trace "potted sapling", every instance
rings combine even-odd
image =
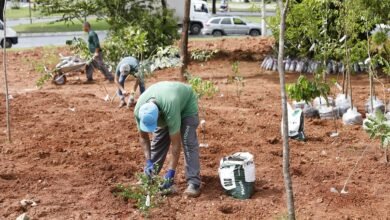
[[[310,104],[316,97],[320,96],[327,97],[330,90],[329,86],[325,83],[318,82],[317,78],[313,81],[308,80],[305,76],[301,75],[297,80],[296,83],[288,84],[286,87],[287,93],[289,98],[293,100],[293,104],[294,108],[299,108],[303,110],[305,117],[318,117],[319,115],[318,111]],[[324,100],[325,104],[327,102],[325,98]]]
[[[378,138],[379,138],[381,143],[380,147],[384,150],[384,159],[387,164],[389,160],[387,152],[390,146],[390,120],[389,122],[381,111],[376,111],[375,113],[375,117],[373,116],[372,115],[365,119],[363,124],[363,128],[369,135],[371,139]]]

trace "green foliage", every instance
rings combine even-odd
[[[92,56],[88,48],[88,46],[85,40],[81,38],[76,38],[76,37],[71,40],[66,41],[66,44],[71,47],[70,48],[73,53],[78,55],[81,58],[85,60],[88,60],[92,58]]]
[[[384,115],[381,111],[376,111],[375,113],[375,117],[371,116],[367,118],[369,119],[365,121],[364,126],[365,131],[367,132],[371,139],[378,138],[380,139],[381,143],[381,148],[386,149],[388,149],[390,145],[390,124],[387,120]]]
[[[36,0],[40,5],[40,9],[42,14],[46,15],[59,14],[63,16],[58,20],[69,22],[73,22],[73,19],[76,19],[82,22],[85,21],[88,16],[94,15],[101,16],[101,7],[96,0],[85,0],[81,1],[67,0]]]
[[[198,97],[198,99],[200,99],[205,96],[209,98],[213,97],[218,91],[218,87],[216,87],[212,81],[206,80],[202,80],[202,78],[196,76],[192,76],[189,74],[187,74],[188,83],[190,84],[193,90],[194,90]]]
[[[164,201],[165,197],[163,196],[164,192],[162,192],[160,188],[164,181],[164,179],[158,176],[154,176],[150,179],[148,176],[143,173],[138,173],[137,177],[140,183],[136,185],[131,185],[125,186],[121,184],[117,186],[117,188],[113,194],[119,196],[127,200],[132,200],[136,202],[137,207],[143,214],[146,218],[149,214],[150,210],[156,207]]]
[[[371,48],[371,53],[373,53],[371,65],[376,66],[382,66],[383,68],[383,72],[388,75],[390,75],[390,40],[387,35],[388,34],[384,31],[379,31],[372,36]]]
[[[326,60],[331,59],[344,61],[345,64],[348,58],[349,63],[359,62],[367,59],[367,32],[369,32],[374,28],[376,24],[387,24],[389,20],[390,1],[386,1],[374,0],[375,4],[368,0],[350,0],[346,1],[332,0],[319,1],[317,0],[296,0],[291,3],[287,17],[286,24],[286,35],[285,39],[286,45],[286,55],[292,57],[304,57],[313,58],[317,60]],[[280,18],[278,15],[268,20],[272,31],[276,39],[278,39]],[[346,41],[340,41],[341,38],[346,35]],[[346,57],[346,49],[351,56]]]
[[[200,61],[202,62],[210,60],[218,51],[219,50],[205,50],[198,49],[191,51],[191,59],[196,61]]]
[[[155,54],[147,59],[141,61],[139,65],[138,73],[137,74],[140,78],[144,78],[150,76],[148,75],[152,75],[154,70],[168,68],[177,67],[181,66],[181,62],[179,57],[178,56],[179,50],[177,47],[173,46],[168,46],[166,47],[159,47],[157,50],[156,54]]]
[[[54,48],[44,48],[42,57],[41,57],[44,62],[45,63],[35,63],[34,68],[36,72],[40,74],[40,76],[37,80],[36,82],[36,86],[39,88],[42,88],[44,84],[48,81],[52,79],[52,74],[46,70],[46,66],[48,66],[50,67],[55,65],[58,60],[58,59],[54,50],[52,49]]]
[[[38,88],[42,88],[45,83],[51,79],[52,79],[52,75],[50,73],[42,72],[41,73],[41,77],[36,81],[36,85]]]
[[[59,13],[63,15],[61,20],[72,22],[75,18],[83,21],[88,15],[96,15],[100,19],[104,19],[109,25],[111,30],[106,41],[107,46],[105,48],[108,52],[108,57],[112,65],[115,65],[123,56],[132,55],[141,60],[148,58],[154,54],[157,48],[172,45],[179,38],[177,23],[172,10],[162,9],[161,1],[153,0],[147,0],[143,1],[135,0],[114,0],[110,1],[102,0],[87,0],[83,1],[59,0],[40,0],[42,11],[48,14]]]
[[[149,43],[147,39],[148,32],[136,27],[129,26],[129,27],[121,29],[115,32],[110,32],[109,36],[105,41],[104,46],[105,56],[109,63],[114,66],[119,63],[122,58],[127,56],[131,56],[135,57],[139,59],[143,58],[145,53],[147,52],[147,47]]]
[[[293,99],[294,100],[299,101],[303,100],[304,101],[308,104],[310,102],[315,98],[321,96],[326,98],[329,95],[330,89],[329,85],[323,82],[320,82],[319,78],[317,78],[313,81],[308,80],[305,76],[301,75],[297,80],[297,82],[292,84],[287,84],[286,86],[286,90],[289,98]]]

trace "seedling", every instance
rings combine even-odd
[[[376,111],[375,113],[375,117],[371,116],[364,122],[364,128],[365,130],[369,135],[371,139],[378,138],[379,138],[381,142],[381,146],[380,146],[384,151],[386,164],[389,161],[387,153],[388,150],[390,145],[390,124],[389,122],[381,111]]]
[[[202,78],[195,76],[190,75],[192,74],[187,73],[187,79],[189,79],[188,82],[197,95],[198,99],[200,99],[205,96],[209,98],[213,97],[218,91],[218,87],[215,86],[212,81],[207,80],[203,80]]]
[[[198,99],[200,99],[205,96],[209,98],[213,97],[218,91],[218,87],[215,86],[212,81],[207,80],[203,80],[199,77],[195,76],[193,76],[189,73],[187,73],[186,76],[190,85],[197,95]],[[206,125],[205,127],[206,122],[204,119],[200,121],[202,131],[203,139],[203,143],[200,144],[201,147],[208,147],[208,145],[205,141]],[[202,118],[205,118],[204,109],[204,108],[201,101],[200,104],[200,111],[202,115]]]
[[[66,41],[66,44],[70,46],[71,51],[75,54],[78,54],[80,57],[81,58],[85,60],[89,60],[93,57],[92,56],[88,48],[87,44],[85,40],[81,38],[76,38],[76,37],[71,40]]]
[[[245,86],[244,77],[240,74],[238,65],[239,63],[240,62],[236,61],[232,64],[232,69],[233,75],[228,77],[228,82],[234,82],[234,83],[236,86],[236,94],[240,102],[240,98],[243,91],[243,87]]]
[[[142,213],[146,217],[148,217],[151,209],[156,207],[164,201],[166,192],[165,194],[160,188],[164,181],[162,177],[157,176],[157,175],[150,178],[144,173],[140,173],[136,175],[140,183],[141,184],[124,186],[123,184],[118,185],[114,195],[118,195],[126,200],[130,199],[135,201],[137,207]]]
[[[197,49],[191,52],[191,59],[196,61],[200,61],[202,62],[210,60],[218,51],[219,50],[203,50]]]
[[[288,84],[286,87],[287,92],[289,97],[290,98],[297,101],[304,101],[308,104],[315,98],[320,96],[325,97],[326,101],[328,101],[327,98],[330,91],[330,88],[328,84],[323,82],[319,82],[319,80],[317,76],[314,81],[309,81],[305,76],[301,75],[297,80],[297,82],[292,84]]]
[[[38,88],[42,88],[43,85],[52,78],[52,76],[48,71],[45,65],[52,66],[57,62],[57,57],[51,49],[44,49],[42,60],[45,60],[45,64],[40,63],[35,65],[34,67],[35,71],[41,74],[41,77],[36,81],[36,85]]]

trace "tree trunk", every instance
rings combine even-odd
[[[1,11],[0,16],[0,20],[3,21],[4,21],[3,12],[5,9],[6,4],[6,0],[1,0],[0,3],[0,9]]]
[[[9,97],[8,88],[7,69],[7,56],[6,50],[7,52],[6,46],[6,42],[7,41],[3,40],[3,61],[4,75],[4,79],[6,106],[6,118],[7,134],[7,138],[8,142],[11,142],[11,134],[10,113],[10,108]],[[6,39],[6,32],[7,28],[6,23],[7,25],[6,18],[6,8],[7,7],[3,6],[3,10],[1,14],[3,15],[3,35],[4,33],[3,39]]]
[[[162,9],[165,9],[163,10],[167,9],[167,7],[166,0],[161,0]]]
[[[166,22],[167,10],[167,5],[166,0],[161,0],[162,9],[163,13],[163,23],[165,26]]]
[[[287,99],[285,87],[285,73],[283,61],[284,57],[284,43],[286,23],[286,17],[288,9],[289,0],[286,1],[285,5],[283,4],[283,0],[278,0],[279,7],[281,12],[280,30],[279,41],[278,67],[278,69],[280,80],[281,97],[282,107],[282,111],[283,147],[283,172],[286,194],[287,198],[288,218],[290,220],[295,220],[294,196],[293,195],[292,181],[289,169],[290,164],[289,159],[289,147],[288,124],[288,120]]]
[[[186,80],[185,74],[187,69],[188,63],[188,40],[189,22],[190,10],[191,0],[185,0],[185,5],[184,14],[182,31],[181,42],[181,51],[180,57],[181,55],[181,60],[182,64],[180,73],[181,75],[181,80],[184,81]]]
[[[212,0],[212,14],[216,14],[216,1],[218,0]]]

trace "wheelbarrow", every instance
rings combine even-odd
[[[86,65],[88,65],[92,60],[93,59],[86,61],[77,56],[62,56],[60,53],[60,57],[61,61],[57,64],[53,70],[48,70],[45,66],[45,70],[52,78],[52,82],[56,85],[63,85],[65,84],[67,80],[67,76],[70,76],[72,72],[73,73],[78,71],[81,72],[85,70]]]

